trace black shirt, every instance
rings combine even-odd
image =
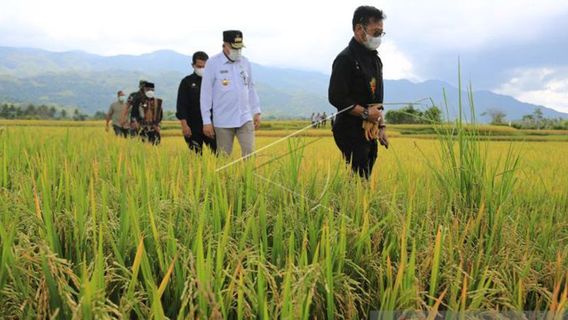
[[[140,91],[134,92],[129,95],[127,102],[127,103],[130,109],[131,107],[131,112],[130,116],[132,120],[140,121],[141,117],[139,113],[139,108],[140,104],[144,102],[145,98],[145,94],[142,88]]]
[[[383,102],[384,91],[382,70],[383,66],[376,50],[370,50],[352,38],[349,44],[336,58],[333,64],[328,93],[329,102],[340,111],[344,109],[357,104],[365,107],[369,104]],[[349,110],[337,115],[333,130],[337,133],[344,133],[351,136],[360,136],[362,133],[362,119],[358,116],[350,115]]]
[[[200,91],[202,80],[203,78],[194,73],[188,76],[187,76],[181,81],[178,89],[176,117],[181,120],[185,119],[190,127],[193,131],[202,129],[203,125],[202,117],[200,107]]]

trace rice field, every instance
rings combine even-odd
[[[466,318],[530,311],[542,316],[561,319],[568,311],[568,144],[562,141],[522,142],[479,140],[463,131],[449,135],[442,129],[434,139],[419,139],[394,133],[389,151],[382,148],[370,182],[353,177],[342,161],[328,130],[310,130],[307,136],[293,138],[257,154],[254,159],[215,171],[235,158],[217,158],[207,152],[200,158],[189,151],[180,135],[167,135],[158,148],[104,133],[103,126],[47,126],[9,125],[0,130],[0,317],[7,319],[208,319],[356,319],[372,317],[391,318],[405,313],[424,312],[420,318],[431,318],[444,311]],[[257,148],[267,145],[289,130],[281,129],[281,134],[257,134]]]

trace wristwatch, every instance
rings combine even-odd
[[[362,113],[361,112],[361,117],[363,120],[367,120],[369,116],[369,112],[367,108],[366,107]]]

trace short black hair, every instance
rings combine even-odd
[[[192,59],[192,63],[193,65],[199,60],[207,61],[209,57],[205,52],[201,51],[198,51],[194,53]]]
[[[371,6],[359,6],[355,11],[353,16],[352,25],[354,31],[357,24],[361,24],[364,26],[368,25],[372,19],[376,21],[380,21],[385,20],[386,16],[383,11],[380,10],[375,7]]]

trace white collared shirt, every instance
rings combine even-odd
[[[259,103],[259,99],[255,89],[254,81],[252,75],[250,63],[244,56],[239,61],[231,62],[222,51],[207,61],[202,80],[200,99],[201,112],[204,125],[211,124],[211,111],[213,114],[213,123],[215,127],[226,128],[239,128],[247,122],[252,120],[253,115],[261,112]]]

